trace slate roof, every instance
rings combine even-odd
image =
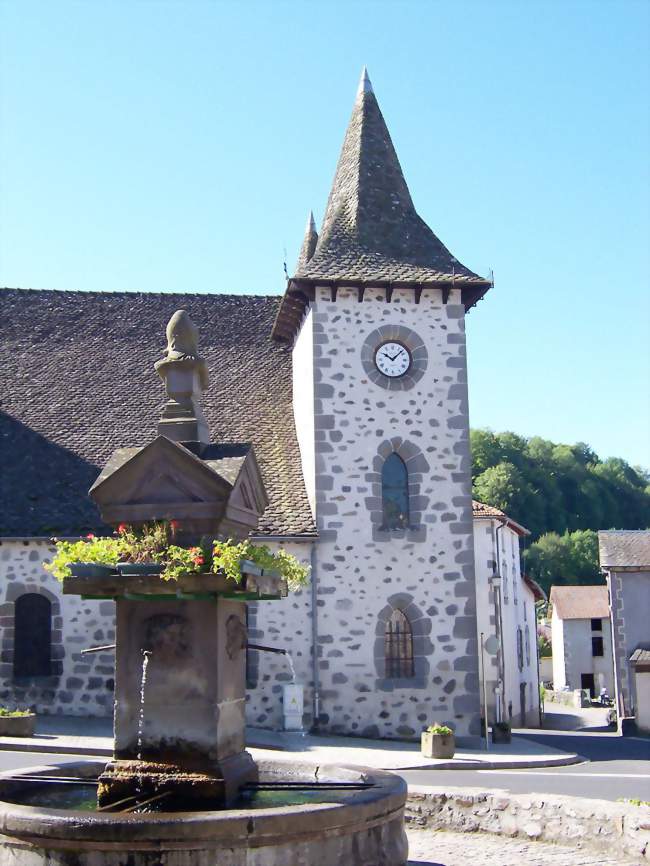
[[[491,281],[477,275],[453,256],[416,211],[388,130],[369,79],[364,69],[337,166],[322,225],[318,236],[314,225],[310,240],[313,250],[307,255],[307,237],[303,244],[294,275],[289,281],[274,332],[275,339],[290,341],[304,312],[309,292],[315,284],[431,287],[460,288],[463,302],[468,310],[490,289]]]
[[[328,280],[438,282],[456,277],[458,283],[474,283],[486,288],[490,284],[458,261],[417,214],[389,133],[365,69],[344,140],[314,255],[297,269],[293,279]]]
[[[650,530],[612,530],[598,532],[599,543],[599,556],[601,568],[606,569],[614,569],[621,568],[650,570]]]
[[[185,308],[200,328],[200,353],[207,360],[211,383],[202,403],[214,440],[253,444],[270,502],[259,527],[262,534],[316,535],[304,484],[293,418],[291,355],[269,337],[280,300],[278,296],[73,292],[2,289],[0,295],[0,536],[68,534],[101,529],[100,517],[86,493],[113,451],[120,447],[141,447],[153,439],[164,398],[164,389],[152,366],[165,348],[165,327],[174,310]]]
[[[553,606],[554,612],[562,619],[576,619],[609,618],[610,614],[608,588],[603,585],[593,585],[587,586],[582,585],[578,586],[551,586],[550,602]]]

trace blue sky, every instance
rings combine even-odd
[[[366,63],[419,213],[464,264],[483,274],[493,267],[497,285],[468,317],[471,424],[569,442],[586,441],[603,457],[613,455],[650,466],[649,115],[649,3],[630,0],[491,2],[205,2],[0,0],[0,285],[61,289],[281,293],[285,251],[291,270],[310,207],[320,222],[362,65]]]

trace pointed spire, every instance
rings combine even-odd
[[[313,255],[318,241],[318,235],[312,210],[310,212],[307,221],[305,233],[296,266],[296,271],[301,270],[309,262]]]
[[[367,68],[364,64],[362,71],[358,88],[357,93],[357,97],[364,93],[374,93],[373,87],[368,74]]]
[[[366,283],[399,281],[433,283],[454,279],[457,283],[489,284],[458,262],[417,214],[396,153],[365,66],[361,77],[351,118],[345,136],[319,237],[313,255],[299,259],[294,280],[347,280]]]

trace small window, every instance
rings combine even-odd
[[[15,603],[14,622],[14,648],[13,673],[15,678],[42,677],[51,675],[51,603],[46,597],[35,593],[27,593],[17,598]]]
[[[399,529],[408,527],[409,517],[408,473],[405,462],[394,452],[385,461],[382,468],[382,497],[383,519],[382,529]]]
[[[503,601],[507,604],[509,600],[508,570],[507,565],[505,559],[502,562],[502,574],[503,596]]]
[[[522,671],[524,666],[523,643],[523,636],[522,629],[518,627],[517,630],[517,650],[518,666],[520,671]]]
[[[592,637],[592,656],[597,657],[601,657],[604,655],[603,638],[601,637]]]
[[[526,665],[529,666],[530,664],[531,656],[530,635],[530,631],[529,626],[527,623],[525,626],[525,645]]]
[[[413,639],[411,627],[407,617],[401,610],[395,609],[386,624],[385,631],[385,674],[387,678],[410,678],[414,676],[413,648]]]
[[[602,619],[598,618],[592,618],[591,621],[591,631],[602,631]]]

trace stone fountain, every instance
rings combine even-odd
[[[227,866],[403,866],[407,855],[403,823],[405,784],[397,776],[361,768],[290,766],[291,784],[324,793],[307,803],[251,809],[243,806],[242,791],[264,787],[263,778],[274,789],[287,784],[287,771],[272,763],[259,767],[245,748],[245,705],[246,601],[281,598],[287,591],[278,575],[266,575],[253,565],[243,566],[241,583],[219,574],[196,574],[165,582],[155,568],[141,568],[139,574],[65,578],[63,591],[91,598],[113,598],[116,603],[115,740],[113,760],[105,767],[92,761],[77,765],[68,785],[89,780],[97,784],[97,812],[39,807],[39,779],[51,787],[52,771],[0,780],[0,863],[3,847],[15,866]],[[175,521],[178,545],[194,545],[203,537],[240,539],[254,530],[268,502],[252,445],[240,443],[212,443],[199,400],[208,383],[207,365],[199,355],[197,329],[185,311],[174,313],[167,327],[167,351],[155,366],[164,383],[167,397],[155,440],[141,448],[120,448],[112,456],[90,491],[107,525],[140,525],[153,521]],[[155,806],[162,811],[137,813]]]

